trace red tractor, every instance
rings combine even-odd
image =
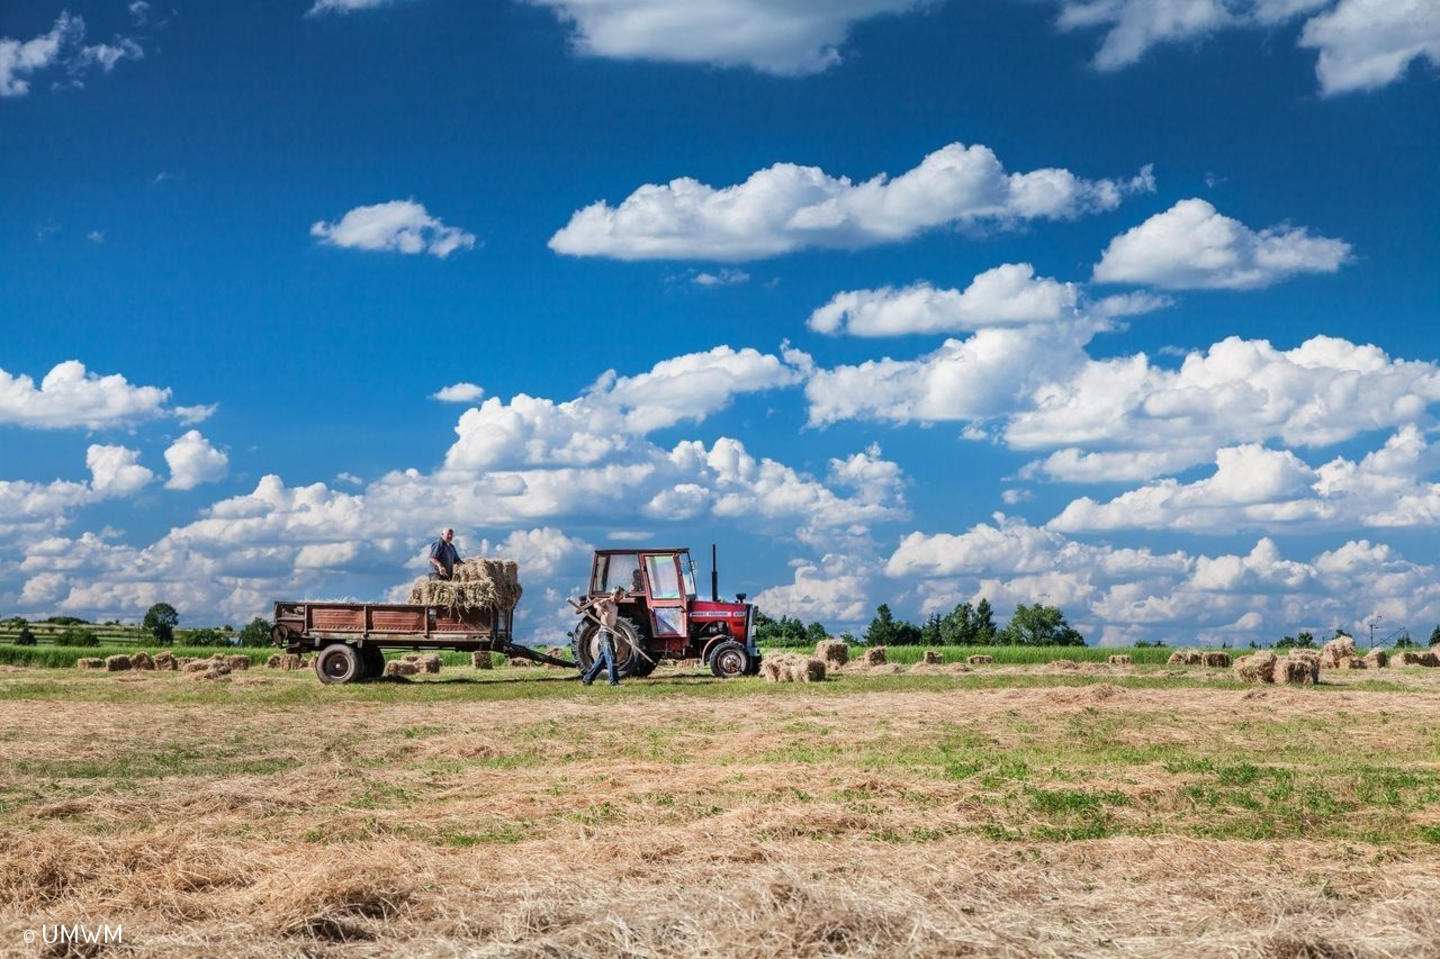
[[[595,551],[586,599],[609,593],[619,585],[624,591],[614,638],[617,669],[621,676],[647,676],[662,659],[698,659],[707,664],[717,677],[727,678],[758,674],[761,657],[754,640],[754,607],[739,593],[736,602],[720,602],[712,548],[711,600],[701,600],[697,595],[695,569],[688,549],[611,549]],[[598,656],[598,623],[584,617],[572,633],[576,663],[582,671],[589,669]]]

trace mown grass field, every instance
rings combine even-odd
[[[1082,672],[1009,664],[962,673],[844,672],[824,684],[777,685],[667,668],[617,689],[581,688],[560,669],[448,669],[425,679],[322,688],[311,674],[254,669],[217,684],[178,675],[5,668],[0,681],[0,953],[41,922],[123,922],[132,954],[323,955],[1144,955],[1388,956],[1437,954],[1440,892],[1440,671],[1416,668],[1331,674],[1320,688],[1238,687],[1223,669],[1097,666]]]

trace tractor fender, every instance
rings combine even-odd
[[[702,651],[701,662],[708,664],[715,647],[722,643],[733,639],[727,629],[726,631],[718,632],[708,639]]]

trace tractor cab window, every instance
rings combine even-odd
[[[695,581],[695,569],[689,553],[679,555],[686,595],[693,600],[697,595]]]
[[[678,599],[681,595],[677,566],[673,554],[645,556],[646,566],[649,575],[651,594],[653,599]]]
[[[603,555],[598,558],[591,588],[592,593],[608,592],[619,586],[628,591],[638,591],[642,589],[641,572],[637,554],[629,553]]]

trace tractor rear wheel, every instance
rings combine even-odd
[[[721,643],[712,651],[710,662],[712,673],[719,678],[736,678],[748,674],[750,667],[750,656],[744,646],[732,640]]]
[[[645,636],[640,628],[629,618],[620,616],[613,631],[615,649],[617,673],[621,678],[647,675],[655,666],[639,651],[644,649]],[[577,626],[573,645],[575,661],[582,674],[588,671],[599,657],[599,626],[592,620],[587,619]]]
[[[344,643],[334,643],[325,647],[316,655],[314,667],[320,681],[325,684],[341,684],[353,682],[364,677],[365,671],[361,655],[356,649]]]

